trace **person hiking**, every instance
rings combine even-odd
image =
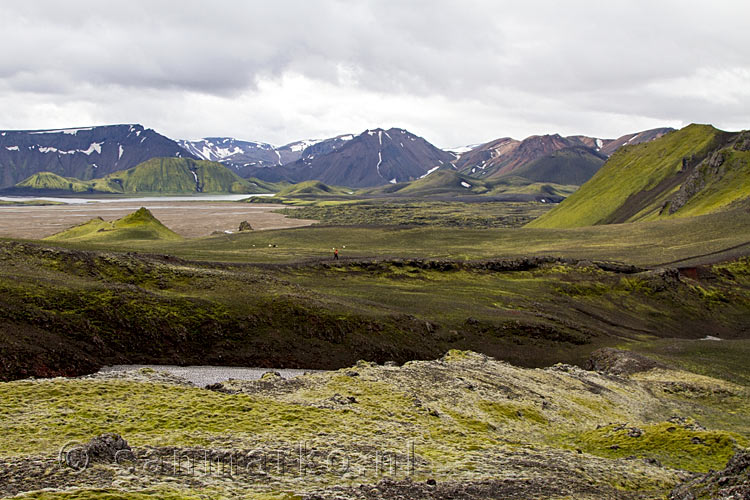
[[[333,258],[334,260],[338,260],[339,259],[338,250],[339,249],[335,248],[333,250]]]

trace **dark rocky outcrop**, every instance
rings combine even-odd
[[[711,181],[724,175],[724,170],[722,166],[726,160],[723,151],[714,151],[711,155],[698,165],[694,169],[680,187],[679,191],[668,204],[670,214],[675,213],[686,204],[693,197],[704,189]]]
[[[664,367],[664,365],[642,355],[628,351],[611,348],[600,348],[592,353],[586,365],[586,369],[611,375],[622,376],[650,370],[659,367]]]
[[[91,439],[84,447],[90,461],[101,463],[114,463],[120,451],[132,452],[131,448],[123,437],[114,433],[106,433]]]
[[[712,471],[680,485],[673,490],[669,496],[669,500],[697,500],[701,499],[742,500],[750,500],[750,451],[744,450],[736,453],[728,462],[725,468],[719,471]]]

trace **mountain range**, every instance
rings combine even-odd
[[[181,140],[177,141],[181,147],[199,159],[219,162],[231,168],[235,169],[238,174],[244,177],[249,177],[255,168],[275,167],[292,163],[302,158],[311,159],[318,155],[326,154],[340,147],[353,138],[351,134],[320,140],[306,140],[298,141],[279,147],[263,142],[244,141],[229,137],[211,137],[198,140]]]
[[[521,140],[502,138],[458,152],[441,150],[415,134],[400,128],[368,130],[358,135],[348,134],[321,140],[296,141],[280,147],[262,142],[245,141],[229,137],[210,137],[195,141],[173,140],[136,124],[49,130],[0,132],[0,189],[7,189],[22,183],[29,189],[39,185],[71,184],[73,191],[90,191],[91,185],[79,185],[69,180],[90,181],[127,170],[154,158],[180,158],[218,162],[240,177],[261,179],[270,182],[285,181],[295,183],[311,180],[354,188],[374,187],[417,180],[439,169],[450,169],[468,177],[487,180],[509,176],[522,177],[528,181],[564,185],[581,185],[594,175],[609,156],[620,147],[651,141],[672,129],[657,129],[627,135],[614,140],[580,136],[540,135]],[[30,178],[42,172],[54,174],[64,180],[47,176]]]

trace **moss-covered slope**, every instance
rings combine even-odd
[[[747,133],[726,133],[707,125],[691,125],[648,143],[623,147],[615,153],[590,181],[558,207],[528,225],[532,227],[574,227],[598,224],[641,221],[662,218],[701,215],[723,210],[750,196],[750,147]]]
[[[47,237],[46,240],[55,241],[96,242],[121,242],[137,240],[179,240],[183,238],[172,231],[155,218],[148,209],[142,207],[137,211],[122,218],[112,221],[105,221],[99,217],[90,220],[84,223]]]
[[[97,192],[104,193],[118,193],[117,186],[109,186],[106,182],[96,181],[83,181],[79,179],[62,177],[52,172],[40,172],[33,175],[19,183],[10,191],[27,192],[35,191],[42,192],[83,193]]]
[[[275,185],[253,179],[243,179],[220,163],[182,158],[154,158],[125,171],[115,172],[104,177],[85,181],[69,178],[64,178],[49,172],[38,173],[19,183],[10,191],[21,194],[27,193],[32,194],[36,192],[61,194],[72,193],[89,193],[124,194],[147,193],[173,194],[214,193],[268,193],[277,189]]]
[[[306,197],[313,196],[344,196],[353,194],[353,189],[344,187],[330,186],[319,181],[315,180],[310,180],[286,186],[282,188],[277,192],[276,196],[281,197],[293,197],[302,196]]]
[[[523,200],[548,199],[558,201],[576,190],[578,186],[566,186],[541,182],[536,182],[523,177],[511,176],[489,180],[481,180],[447,169],[440,169],[420,179],[407,183],[402,183],[364,190],[357,193],[361,196],[382,196],[416,198],[444,198],[477,199],[493,197],[519,201]]]

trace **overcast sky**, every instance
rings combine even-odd
[[[540,133],[583,134],[608,138],[643,129],[700,122],[731,130],[750,127],[750,1],[585,1],[301,0],[246,1],[136,0],[1,0],[0,5],[0,129],[60,128],[97,124],[140,123],[175,139],[226,136],[282,144],[305,138],[320,138],[378,127],[404,127],[441,147],[460,146],[506,136],[520,138]]]

